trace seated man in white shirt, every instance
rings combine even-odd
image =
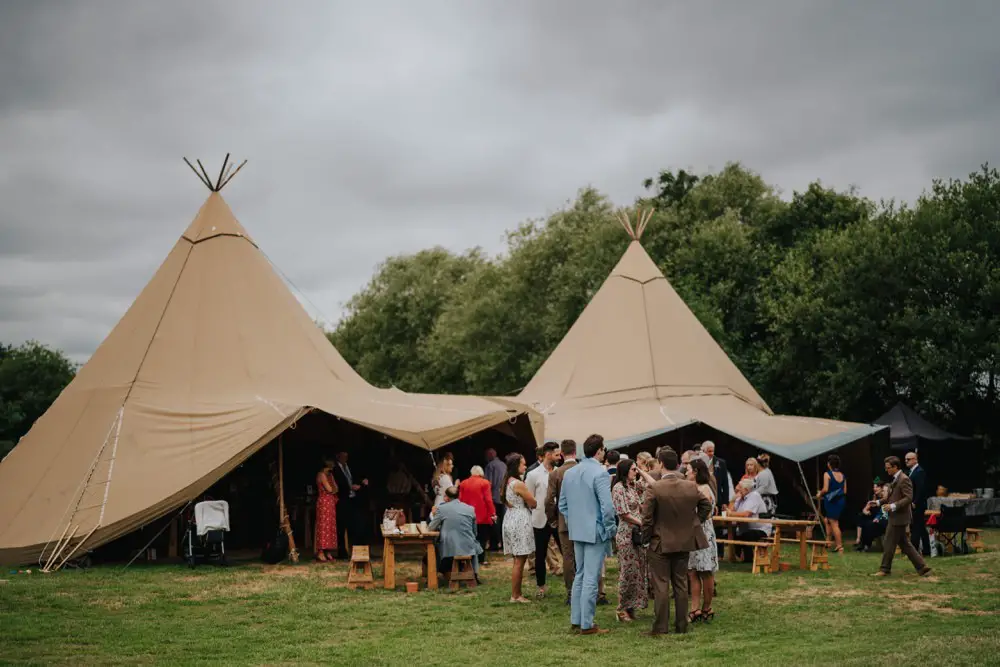
[[[755,484],[753,479],[744,479],[735,488],[735,499],[729,511],[727,516],[740,517],[750,517],[755,518],[767,511],[765,503],[760,494],[754,488]],[[772,528],[771,524],[752,522],[737,525],[737,539],[744,541],[758,541],[769,538]],[[743,561],[752,560],[753,556],[752,547],[744,546],[737,546],[738,550],[743,552]]]

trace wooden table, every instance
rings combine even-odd
[[[769,524],[774,528],[772,537],[774,545],[772,550],[771,563],[772,572],[779,572],[781,537],[783,527],[796,533],[799,544],[800,556],[800,569],[808,569],[808,539],[812,528],[818,526],[820,522],[813,520],[800,520],[769,518],[722,516],[713,516],[712,521],[716,524],[731,525],[757,523]],[[727,544],[726,556],[731,562],[735,562],[735,545]]]
[[[438,588],[437,568],[435,542],[440,533],[436,531],[422,530],[418,528],[418,532],[388,533],[382,528],[382,534],[384,541],[383,552],[384,588],[392,591],[395,587],[395,545],[411,546],[415,545],[424,547],[426,556],[426,575],[428,588],[433,590]]]

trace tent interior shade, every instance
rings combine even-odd
[[[509,430],[511,421],[528,418],[534,442],[542,435],[539,414],[512,399],[412,394],[370,386],[347,364],[283,283],[217,191],[213,191],[146,287],[68,387],[0,465],[0,562],[28,562],[51,554],[61,535],[69,536],[66,552],[79,547],[94,548],[184,504],[243,461],[310,410],[319,410],[428,451],[489,429]]]
[[[537,408],[545,417],[546,439],[584,438],[591,433],[600,433],[611,447],[624,447],[699,422],[770,453],[799,462],[864,438],[886,427],[775,414],[690,310],[634,236],[624,255],[557,347],[517,398]]]

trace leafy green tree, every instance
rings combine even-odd
[[[36,342],[31,341],[19,346],[0,345],[0,443],[7,443],[0,446],[0,456],[5,455],[16,442],[27,433],[31,426],[48,408],[74,376],[76,367],[63,353]]]

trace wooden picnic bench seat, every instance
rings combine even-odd
[[[717,539],[717,543],[722,544],[738,546],[750,546],[754,548],[754,553],[752,567],[752,573],[756,574],[760,572],[767,573],[772,573],[770,549],[774,546],[774,541],[766,541],[762,542],[726,539]]]

